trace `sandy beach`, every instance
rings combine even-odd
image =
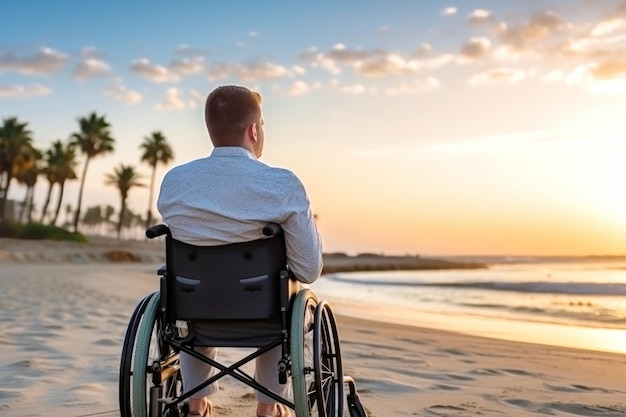
[[[0,415],[14,417],[38,416],[61,417],[118,416],[117,391],[120,351],[129,316],[138,300],[157,287],[156,270],[162,261],[159,244],[154,242],[104,243],[88,247],[58,242],[29,242],[0,239],[0,355]],[[342,302],[329,300],[339,315],[338,321],[346,374],[355,377],[363,403],[371,417],[430,416],[626,416],[626,356],[616,354],[506,341],[465,335],[438,330],[363,320],[342,314]],[[253,416],[255,404],[252,390],[227,379],[214,399],[218,416]],[[113,252],[131,252],[142,262],[111,262],[110,259],[124,260],[125,256]],[[240,353],[236,350],[222,350],[221,356],[229,361]]]

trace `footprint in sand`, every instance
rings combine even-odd
[[[612,393],[618,392],[619,391],[608,390],[603,388],[586,386],[584,385],[579,385],[575,384],[566,386],[559,386],[544,384],[547,388],[553,391],[560,392],[574,393],[577,392],[591,392]]]
[[[460,415],[459,412],[464,412],[467,410],[461,407],[449,405],[434,405],[426,408],[428,415],[433,416],[455,416]]]
[[[545,406],[560,412],[589,417],[623,417],[626,413],[626,407],[620,405],[610,406],[601,406],[576,403],[564,403],[558,402],[556,403],[547,403]]]
[[[626,413],[626,407],[621,405],[607,406],[603,406],[566,402],[536,403],[523,399],[508,399],[503,402],[529,411],[546,415],[556,415],[560,413],[566,413],[574,415],[589,417],[623,417]]]

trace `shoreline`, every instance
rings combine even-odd
[[[409,415],[442,416],[520,416],[569,414],[604,417],[616,417],[626,415],[625,388],[623,384],[626,355],[502,340],[422,327],[380,322],[344,315],[336,308],[345,374],[354,377],[363,404],[371,417],[403,417]],[[15,262],[4,264],[0,271],[0,318],[8,329],[0,335],[0,354],[5,358],[0,368],[0,376],[6,382],[0,390],[0,413],[10,417],[76,417],[89,415],[118,416],[117,407],[120,351],[130,315],[140,298],[159,287],[155,266],[144,263],[118,263]],[[254,415],[255,403],[253,391],[227,378],[213,399],[217,415],[227,417]],[[238,349],[220,349],[220,358],[231,362],[239,357]]]

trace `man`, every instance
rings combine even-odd
[[[269,222],[281,224],[284,234],[288,264],[297,279],[306,283],[314,282],[321,273],[322,263],[321,241],[310,208],[310,204],[303,185],[293,173],[284,169],[270,167],[257,160],[262,154],[264,143],[263,119],[260,94],[240,86],[222,86],[209,93],[205,108],[205,120],[214,149],[209,157],[196,160],[177,167],[167,173],[162,183],[157,205],[164,221],[169,227],[174,238],[190,244],[212,246],[253,240],[262,238],[262,228]],[[281,396],[286,396],[289,387],[278,383],[277,365],[282,350],[278,347],[256,359],[256,380]],[[214,374],[215,369],[190,356],[181,354],[181,367],[184,387],[196,386]],[[290,416],[288,408],[257,391],[257,417]],[[211,416],[212,405],[206,397],[218,390],[216,382],[189,399],[191,415]],[[216,348],[203,348],[206,356],[215,358]]]

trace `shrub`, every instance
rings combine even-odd
[[[86,243],[87,239],[81,233],[71,232],[65,229],[55,226],[36,223],[22,224],[12,221],[4,221],[0,222],[0,237],[5,237],[23,239],[40,240],[44,239],[62,241],[70,241],[82,243]]]

